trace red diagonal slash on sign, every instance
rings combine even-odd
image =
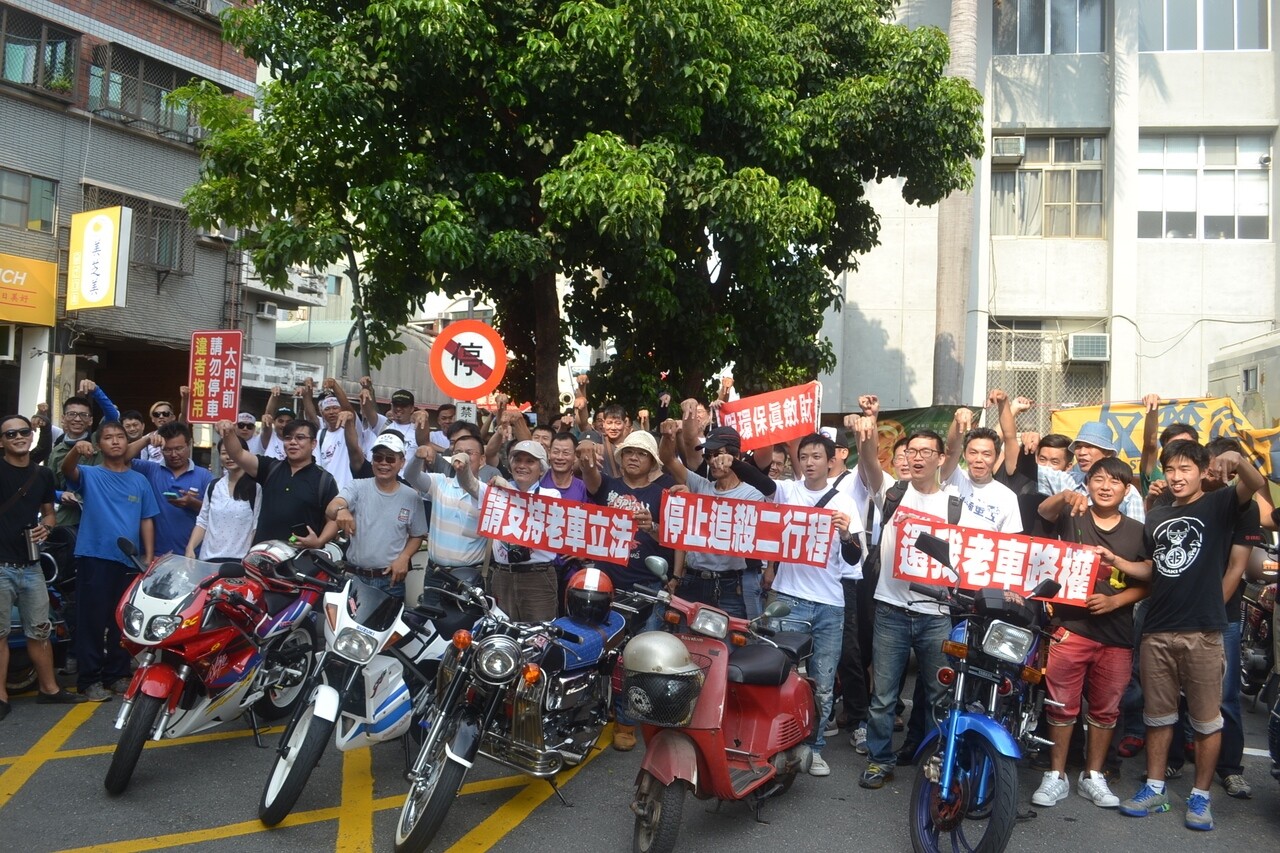
[[[492,368],[476,356],[465,350],[455,338],[446,345],[446,351],[457,361],[484,379],[488,379],[492,373]]]

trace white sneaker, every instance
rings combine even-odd
[[[1080,796],[1090,800],[1097,806],[1103,808],[1117,808],[1120,802],[1119,798],[1111,792],[1105,778],[1102,774],[1087,771],[1081,773],[1078,779],[1078,792]]]
[[[811,765],[808,772],[811,776],[820,777],[825,777],[830,775],[831,771],[829,766],[818,752],[812,752]]]
[[[1039,787],[1030,799],[1034,805],[1045,807],[1052,807],[1069,796],[1069,783],[1066,777],[1054,771],[1048,771],[1043,774],[1043,778]]]
[[[849,741],[858,755],[868,755],[867,736],[867,729],[865,723],[857,725]]]

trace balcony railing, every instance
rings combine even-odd
[[[302,384],[308,377],[312,378],[316,386],[321,385],[324,379],[325,371],[323,366],[250,354],[244,356],[241,375],[243,386],[267,390],[278,385],[289,394],[298,385]]]

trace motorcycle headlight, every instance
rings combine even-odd
[[[690,625],[691,630],[715,638],[722,639],[727,636],[729,619],[726,614],[707,608],[700,608]]]
[[[147,640],[161,641],[172,635],[181,623],[181,617],[172,615],[160,615],[152,618],[147,626],[146,635]],[[139,613],[139,621],[141,618],[141,613]]]
[[[136,638],[141,638],[143,626],[144,616],[141,610],[130,604],[126,604],[124,610],[124,629],[126,634]]]
[[[1014,664],[1022,664],[1033,643],[1034,637],[1031,631],[998,620],[992,622],[988,628],[982,643],[983,652],[1002,661]]]
[[[498,686],[508,681],[514,676],[521,661],[520,648],[517,642],[510,637],[495,635],[483,639],[480,643],[476,660],[477,674],[482,680]]]
[[[356,663],[365,664],[377,653],[378,645],[375,639],[352,628],[344,628],[334,640],[333,649],[335,653]]]

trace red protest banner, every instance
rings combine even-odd
[[[1098,555],[1088,546],[1054,540],[949,525],[937,519],[900,508],[893,519],[898,523],[893,577],[901,580],[936,585],[953,586],[956,580],[941,565],[912,546],[920,533],[929,533],[949,542],[954,571],[959,575],[959,586],[968,589],[995,588],[1027,595],[1044,579],[1055,579],[1062,588],[1050,601],[1081,606],[1092,592],[1099,565]]]
[[[832,510],[725,498],[712,495],[665,491],[663,496],[662,515],[658,533],[661,544],[675,549],[804,564],[820,567],[826,567],[835,530]]]
[[[240,399],[243,349],[243,332],[237,331],[193,331],[191,339],[189,377],[188,384],[190,391],[187,415],[188,423],[213,423],[223,419],[234,420],[238,412]]]
[[[717,414],[720,424],[733,428],[740,434],[742,451],[751,450],[789,441],[817,431],[821,405],[821,383],[816,381],[807,384],[769,392],[725,403],[719,407]]]
[[[563,555],[621,563],[627,563],[636,531],[634,517],[629,511],[492,486],[486,490],[477,533],[484,537]]]

